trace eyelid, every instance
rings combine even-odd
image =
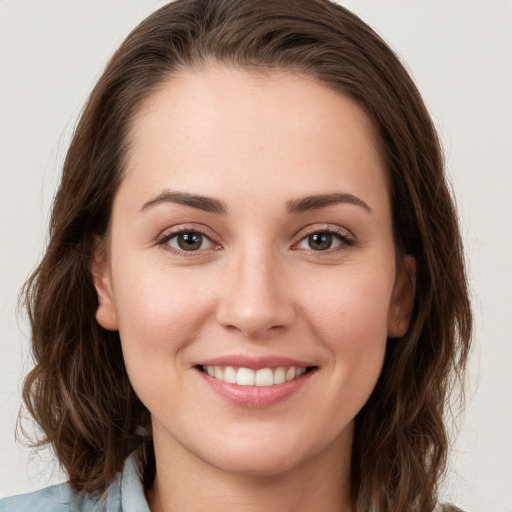
[[[297,233],[296,237],[297,241],[293,243],[292,249],[299,250],[297,246],[300,243],[310,235],[318,233],[328,233],[336,236],[344,242],[341,244],[341,248],[356,245],[357,238],[349,229],[333,224],[316,224],[305,227]],[[315,251],[311,249],[312,253],[320,254],[322,253],[326,254],[338,250],[340,246],[324,251]]]
[[[156,239],[156,245],[162,246],[166,250],[175,254],[178,254],[186,256],[190,256],[197,255],[206,251],[217,250],[223,247],[217,240],[216,234],[210,229],[205,226],[192,223],[187,223],[174,226],[163,231]],[[169,240],[178,235],[184,233],[189,233],[192,232],[197,233],[207,238],[213,246],[206,249],[202,249],[195,251],[186,251],[177,249],[168,245],[166,245]]]
[[[194,256],[207,251],[218,250],[222,248],[222,244],[218,242],[218,236],[208,227],[200,224],[190,223],[186,223],[171,227],[163,231],[156,239],[156,245],[163,246],[164,249],[175,254],[187,256]],[[328,233],[337,236],[343,243],[331,249],[324,251],[309,251],[318,255],[331,253],[344,248],[355,245],[357,238],[349,229],[333,224],[321,223],[323,224],[314,224],[301,229],[294,237],[296,241],[292,245],[291,249],[296,250],[302,250],[297,247],[299,243],[309,236],[316,233]],[[208,239],[212,243],[213,247],[196,251],[182,251],[165,244],[173,237],[186,232],[197,232]]]

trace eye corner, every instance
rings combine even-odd
[[[347,229],[336,226],[315,226],[297,235],[301,238],[292,246],[292,250],[303,250],[309,253],[319,255],[325,254],[326,255],[342,251],[354,246],[356,243],[356,237]],[[315,247],[312,246],[312,242],[315,242]],[[309,245],[301,247],[302,244]]]
[[[155,241],[155,245],[168,252],[179,257],[189,257],[203,255],[207,252],[212,251],[217,251],[222,249],[222,244],[217,241],[215,236],[205,229],[192,226],[183,225],[181,226],[176,226],[163,232]]]

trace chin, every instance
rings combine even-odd
[[[305,464],[326,448],[322,446],[307,446],[307,440],[312,436],[287,436],[285,440],[281,436],[272,436],[258,437],[253,435],[244,437],[237,440],[231,439],[229,443],[217,443],[215,451],[209,453],[204,459],[212,465],[225,471],[243,476],[264,477],[274,477],[285,474]]]
[[[216,465],[219,469],[242,476],[261,477],[274,477],[288,473],[302,463],[301,458],[294,454],[277,452],[267,453],[261,453],[263,450],[251,450],[243,454],[235,454],[231,457],[224,457],[220,460],[216,459]]]

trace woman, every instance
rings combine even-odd
[[[179,0],[160,9],[136,28],[113,57],[87,103],[69,150],[53,211],[48,252],[26,287],[36,366],[25,380],[24,400],[69,476],[69,484],[1,502],[2,510],[214,510],[433,511],[437,504],[437,484],[444,469],[448,445],[443,416],[450,388],[463,374],[469,348],[471,319],[459,232],[436,133],[416,88],[396,57],[371,29],[344,8],[323,0],[305,1]]]

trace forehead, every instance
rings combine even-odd
[[[263,73],[217,66],[212,66],[196,71],[183,71],[162,84],[140,107],[133,120],[128,139],[129,145],[125,180],[138,182],[138,190],[179,185],[198,193],[216,193],[233,192],[238,188],[251,187],[255,195],[263,184],[286,188],[289,196],[303,195],[305,186],[309,187],[308,193],[324,193],[337,182],[346,189],[357,189],[370,184],[379,193],[388,196],[386,175],[380,154],[378,137],[374,125],[359,105],[348,97],[321,84],[312,77],[281,71]]]

